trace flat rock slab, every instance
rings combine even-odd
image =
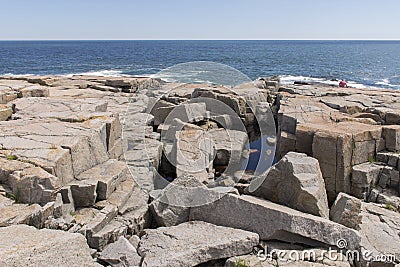
[[[268,201],[251,196],[244,195],[240,196],[228,194],[218,200],[208,205],[190,208],[190,220],[198,220],[229,227],[237,228],[258,233],[261,240],[280,240],[286,242],[292,242],[305,244],[313,246],[336,246],[338,239],[345,239],[349,245],[349,248],[358,248],[361,239],[358,233],[354,230],[320,217],[308,214]]]
[[[33,227],[24,225],[18,225],[0,228],[0,265],[3,266],[102,266],[95,263],[90,254],[90,250],[83,235],[56,230],[43,229],[39,230]]]
[[[139,244],[138,252],[143,258],[142,266],[192,266],[212,260],[230,257],[236,255],[243,255],[251,252],[254,246],[258,245],[259,239],[257,234],[241,230],[219,226],[203,222],[194,221],[181,224],[177,226],[146,230],[146,234],[142,238]]]

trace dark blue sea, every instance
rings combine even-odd
[[[327,83],[337,83],[336,80],[345,79],[352,85],[356,87],[375,87],[400,89],[400,41],[0,41],[0,75],[19,75],[30,74],[34,75],[55,74],[62,75],[81,74],[104,75],[128,75],[147,76],[156,74],[163,69],[179,63],[195,61],[212,61],[228,65],[241,71],[252,79],[265,76],[279,75],[284,83],[290,83],[294,81],[311,81]]]

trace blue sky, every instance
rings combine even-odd
[[[400,1],[394,0],[240,0],[107,0],[0,0],[0,40],[61,39],[395,39],[400,40]]]

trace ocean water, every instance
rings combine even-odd
[[[120,75],[155,76],[160,71],[175,64],[194,61],[211,61],[228,65],[239,70],[252,79],[265,76],[280,75],[283,83],[291,83],[295,81],[310,81],[337,84],[337,80],[346,79],[353,87],[375,87],[400,89],[400,41],[0,41],[0,75],[36,75],[53,74],[64,75],[83,74],[116,76]]]

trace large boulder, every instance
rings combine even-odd
[[[17,225],[0,228],[0,261],[1,266],[102,266],[95,263],[90,254],[90,250],[83,235],[75,233],[70,233],[62,231],[45,229],[39,230],[33,227],[24,225]]]
[[[169,184],[162,190],[154,190],[152,193],[154,199],[149,206],[150,210],[152,213],[155,223],[159,226],[174,226],[189,220],[189,215],[190,207],[200,205],[211,202],[221,197],[223,193],[219,193],[214,191],[208,190],[206,186],[199,181],[196,177],[190,174],[186,174],[179,177]]]
[[[142,266],[193,266],[213,260],[226,258],[238,255],[246,254],[251,252],[254,246],[258,246],[259,238],[257,234],[237,229],[213,225],[205,222],[188,222],[172,227],[163,227],[156,229],[151,229],[145,230],[145,234],[140,240],[138,251],[143,258]]]
[[[359,231],[361,235],[361,255],[367,255],[369,259],[364,259],[364,261],[373,261],[374,257],[386,256],[387,261],[394,261],[384,266],[394,266],[395,264],[400,262],[400,214],[397,212],[389,210],[381,206],[371,203],[362,203],[361,210],[361,214],[362,218]],[[383,266],[384,262],[374,262],[375,266]],[[368,265],[364,262],[364,266]]]
[[[352,167],[351,190],[351,194],[361,199],[365,199],[368,193],[374,185],[378,182],[380,174],[384,166],[373,163],[368,162],[368,163],[359,164]]]
[[[113,266],[117,266],[121,267],[126,266],[139,266],[141,261],[141,257],[137,253],[136,248],[125,238],[122,235],[117,241],[106,246],[99,256],[99,259]]]
[[[295,209],[304,212],[325,218],[329,218],[329,211],[324,180],[317,160],[304,154],[292,152],[289,152],[274,166],[269,170],[265,177],[261,175],[259,178],[253,179],[248,189],[251,194]]]
[[[372,203],[365,203],[358,199],[343,193],[340,193],[331,209],[331,220],[352,228],[357,229],[361,236],[360,251],[361,259],[360,266],[395,266],[394,262],[400,262],[400,214],[389,209],[389,206],[384,206]],[[394,261],[392,262],[374,262],[374,258],[385,255],[387,261]],[[368,263],[373,265],[368,265]]]
[[[0,105],[0,121],[5,121],[7,120],[12,116],[13,112],[12,108],[10,106],[4,105]]]
[[[384,126],[383,130],[382,134],[385,140],[386,145],[386,149],[390,151],[395,152],[400,151],[400,125],[392,125],[388,126]]]
[[[241,132],[243,131],[224,129],[212,129],[209,131],[210,137],[211,137],[216,151],[215,152],[214,165],[227,166],[229,165],[230,168],[234,169],[229,171],[232,173],[240,168],[240,162],[243,150],[248,140],[247,132]]]
[[[346,239],[350,248],[358,248],[360,241],[360,237],[356,231],[321,217],[308,214],[265,200],[251,196],[246,195],[238,196],[232,194],[228,194],[220,199],[212,203],[190,209],[190,220],[199,220],[204,221],[218,225],[237,228],[258,233],[262,240],[279,240],[287,242],[291,242],[307,244],[312,246],[324,244],[326,246],[336,246],[339,239]]]
[[[332,221],[339,223],[345,226],[356,230],[360,229],[361,220],[362,218],[360,214],[361,210],[361,200],[351,196],[344,193],[339,193],[339,194],[330,211],[330,217]]]
[[[0,194],[0,227],[3,227],[18,224],[32,224],[32,222],[36,216],[41,213],[41,209],[40,205],[36,204],[29,205],[27,204],[20,204],[14,203],[11,199],[4,197]]]

